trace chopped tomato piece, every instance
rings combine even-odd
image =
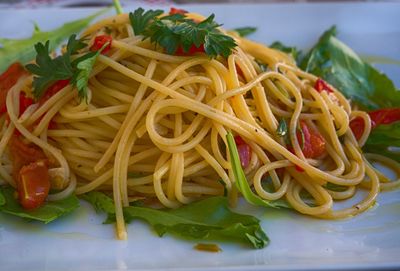
[[[22,167],[19,172],[18,180],[17,184],[18,196],[20,204],[26,209],[33,209],[38,207],[42,205],[46,198],[49,192],[50,187],[50,183],[47,164],[46,166],[45,161],[38,161]]]
[[[12,64],[4,73],[0,75],[0,114],[7,112],[6,103],[6,99],[8,92],[17,82],[19,78],[25,74],[27,74],[27,72],[24,68],[20,63],[16,62],[17,63]]]
[[[108,43],[105,48],[101,51],[101,54],[105,54],[111,49],[112,43],[112,37],[109,35],[98,35],[100,36],[96,36],[93,44],[90,48],[91,51],[98,51],[102,49],[104,45]]]
[[[368,114],[369,114],[371,121],[371,129],[373,129],[378,126],[380,125],[384,125],[391,124],[395,122],[400,121],[400,108],[384,108],[386,109],[381,109],[369,112]],[[353,132],[353,133],[358,141],[361,137],[363,133],[365,128],[365,124],[362,118],[361,117],[357,117],[350,122],[350,127]]]
[[[28,107],[34,103],[34,100],[31,98],[25,96],[27,95],[23,92],[20,92],[19,101],[19,115],[21,115],[25,112]]]
[[[49,87],[47,89],[45,92],[45,94],[39,99],[39,103],[40,107],[42,105],[54,95],[59,91],[65,87],[70,83],[70,80],[68,79],[64,79],[66,80],[59,80],[57,81]]]
[[[372,111],[368,113],[371,119],[373,128],[379,125],[384,124],[390,124],[395,122],[400,121],[400,108],[387,108],[385,109],[381,109],[373,111]]]
[[[42,150],[34,145],[29,145],[23,142],[18,136],[14,136],[10,142],[10,151],[13,164],[13,176],[15,181],[17,182],[18,173],[21,167],[40,160],[45,160],[46,157]]]
[[[316,130],[311,129],[304,121],[300,121],[300,128],[302,132],[297,132],[296,135],[299,142],[302,147],[302,151],[305,157],[308,158],[316,158],[324,154],[325,152],[325,140],[320,133]],[[304,141],[303,143],[303,139],[304,137]]]
[[[177,55],[183,56],[187,56],[194,55],[196,53],[203,53],[205,52],[204,45],[202,44],[198,47],[197,47],[193,44],[186,53],[185,51],[184,51],[182,47],[183,46],[179,46],[176,52]]]
[[[183,9],[179,9],[172,7],[171,6],[169,13],[171,15],[177,14],[181,14],[183,15],[189,12]]]
[[[246,168],[250,163],[251,155],[251,149],[249,145],[239,136],[238,135],[234,137],[237,147],[242,168]]]
[[[325,81],[320,78],[319,77],[315,83],[314,87],[320,94],[323,91],[327,91],[329,93],[333,93],[333,91]]]

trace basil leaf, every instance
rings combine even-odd
[[[268,201],[261,198],[252,191],[249,185],[245,175],[241,166],[240,158],[238,152],[234,138],[232,134],[228,133],[226,137],[227,139],[229,152],[231,159],[231,163],[233,171],[235,176],[236,182],[235,181],[236,186],[246,200],[247,201],[252,204],[266,207],[279,208],[291,208],[286,201],[281,200],[273,201]]]
[[[32,210],[27,210],[20,206],[20,205],[14,197],[15,193],[14,189],[10,187],[0,187],[0,194],[5,198],[5,203],[0,207],[0,211],[5,213],[24,218],[26,218],[43,222],[47,224],[66,214],[70,213],[74,210],[79,207],[79,202],[78,198],[74,195],[69,196],[69,197],[59,201],[47,202],[42,206]]]
[[[228,207],[228,200],[224,197],[212,197],[189,204],[176,209],[160,210],[142,207],[129,206],[124,208],[124,214],[126,219],[130,221],[136,218],[142,219],[148,222],[160,236],[168,233],[185,238],[193,239],[222,240],[252,244],[251,245],[255,248],[259,249],[264,247],[269,243],[269,239],[261,228],[259,220],[253,216],[240,214],[232,212]]]
[[[301,62],[301,68],[322,78],[340,90],[344,95],[362,108],[368,110],[400,106],[400,92],[386,75],[380,72],[356,55],[354,51],[338,39],[336,37],[336,28],[332,27],[322,35],[318,42]]]
[[[51,51],[55,50],[63,41],[73,34],[79,32],[90,23],[93,19],[107,11],[107,9],[95,13],[85,18],[69,22],[60,27],[48,32],[42,32],[36,26],[32,37],[25,39],[10,39],[0,38],[0,73],[4,72],[11,64],[18,61],[24,64],[34,59],[36,54],[34,46],[36,44],[50,39],[49,50]]]

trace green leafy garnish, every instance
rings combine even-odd
[[[35,75],[33,83],[33,94],[36,98],[40,98],[44,93],[47,88],[52,84],[59,80],[63,80],[71,78],[74,74],[73,69],[71,62],[71,55],[76,54],[78,50],[83,48],[86,45],[79,41],[75,39],[77,35],[72,35],[69,39],[67,46],[67,52],[63,55],[58,56],[54,58],[51,58],[50,53],[50,42],[48,41],[44,44],[39,42],[35,45],[35,49],[37,53],[36,60],[36,64],[30,64],[26,65],[27,70]]]
[[[279,124],[276,132],[278,136],[283,137],[285,137],[288,133],[288,127],[285,119],[283,118],[281,118],[279,122]]]
[[[5,198],[0,189],[0,207],[4,205],[6,202]]]
[[[163,236],[166,232],[185,238],[207,240],[225,240],[235,242],[242,242],[249,243],[255,248],[259,249],[265,247],[270,241],[262,229],[257,218],[249,215],[244,215],[232,212],[228,207],[228,201],[226,197],[211,197],[176,209],[160,210],[142,207],[136,207],[132,206],[124,208],[124,214],[127,220],[129,221],[135,218],[139,218],[144,220],[151,224],[159,236]]]
[[[263,248],[269,243],[269,239],[263,231],[257,218],[249,215],[244,215],[232,212],[228,207],[228,202],[226,197],[212,197],[196,202],[192,203],[176,209],[154,209],[146,207],[134,206],[124,207],[124,217],[128,223],[135,219],[142,219],[149,223],[160,236],[168,233],[185,238],[191,239],[212,240],[223,240],[251,244],[255,248]],[[105,223],[112,222],[115,217],[115,212],[113,200],[106,195],[100,192],[89,192],[82,197],[92,204],[97,211],[104,212],[109,216]]]
[[[400,162],[400,152],[396,151],[391,151],[389,147],[400,147],[400,122],[398,122],[388,125],[380,125],[374,128],[371,133],[368,139],[363,148],[365,152],[373,153],[377,153],[395,160]]]
[[[90,23],[93,19],[102,14],[108,10],[102,10],[85,18],[67,23],[58,28],[48,32],[42,32],[37,26],[31,38],[23,39],[8,39],[0,38],[0,73],[6,70],[8,66],[17,61],[24,64],[34,59],[36,53],[35,50],[34,45],[43,41],[49,40],[49,51],[53,51],[64,41],[73,34],[79,32]]]
[[[159,45],[165,49],[168,54],[175,54],[180,47],[186,54],[194,45],[197,49],[204,45],[204,50],[207,55],[211,57],[216,57],[219,55],[227,57],[232,53],[233,48],[237,46],[233,38],[222,33],[218,28],[220,25],[214,21],[214,13],[200,23],[187,18],[182,14],[167,15],[160,17],[163,12],[162,10],[151,10],[145,11],[141,8],[137,8],[134,12],[129,14],[130,21],[134,31],[135,35],[143,35],[145,39],[150,38],[151,42]]]
[[[82,99],[87,98],[87,85],[90,74],[98,56],[103,49],[108,45],[108,43],[104,44],[102,48],[95,52],[89,52],[74,60],[71,57],[79,51],[88,45],[77,39],[75,34],[69,38],[65,54],[52,58],[51,59],[49,48],[49,40],[44,44],[39,42],[34,46],[37,53],[36,60],[36,64],[29,64],[25,67],[34,75],[33,86],[33,94],[36,99],[39,99],[45,92],[49,86],[60,80],[71,79],[71,84],[77,88],[79,97]]]
[[[279,208],[290,208],[286,202],[282,200],[270,201],[265,200],[261,198],[252,191],[249,185],[241,165],[239,154],[236,145],[233,135],[231,133],[227,133],[226,138],[227,138],[228,148],[231,160],[232,169],[234,173],[236,181],[236,186],[246,200],[247,201],[252,204],[266,207]]]
[[[42,206],[32,210],[27,210],[22,207],[14,197],[15,193],[14,189],[10,187],[0,187],[0,198],[3,197],[4,199],[4,203],[2,206],[0,203],[0,211],[5,213],[20,217],[43,222],[47,224],[66,214],[70,213],[74,210],[79,207],[79,202],[78,198],[74,195],[69,196],[69,197],[62,200],[57,201],[47,202]]]
[[[318,42],[301,62],[301,68],[322,78],[337,88],[347,97],[363,109],[370,110],[381,108],[400,107],[400,92],[386,75],[380,72],[364,61],[359,57],[345,44],[336,38],[336,28],[332,27],[322,35]]]
[[[283,52],[288,54],[297,62],[299,61],[302,56],[302,52],[295,47],[293,47],[287,46],[282,43],[278,41],[274,41],[269,47]]]
[[[241,28],[236,28],[232,30],[236,32],[237,32],[239,36],[244,37],[245,37],[257,31],[257,28],[255,27],[239,27]]]

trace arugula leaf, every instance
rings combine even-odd
[[[0,187],[0,195],[2,195],[5,200],[5,202],[1,207],[0,203],[0,211],[6,213],[19,217],[26,218],[43,222],[47,224],[64,215],[70,213],[74,210],[79,207],[79,202],[78,198],[74,194],[65,199],[57,201],[51,202],[47,202],[42,206],[33,210],[27,210],[23,209],[14,197],[15,191],[12,187],[4,187]]]
[[[60,27],[48,32],[42,32],[36,26],[32,37],[25,39],[10,39],[0,38],[0,73],[4,72],[11,64],[18,61],[24,64],[34,59],[36,53],[34,46],[36,43],[50,40],[48,48],[49,51],[53,51],[67,38],[71,35],[79,32],[85,27],[94,19],[109,9],[105,9],[95,13],[85,18],[69,22]]]
[[[235,213],[229,210],[228,205],[227,197],[213,197],[186,205],[177,209],[154,209],[146,207],[136,206],[124,207],[124,216],[127,223],[135,219],[142,219],[148,222],[161,237],[167,232],[184,238],[195,239],[220,240],[226,240],[234,242],[246,242],[251,244],[256,248],[261,248],[267,245],[269,240],[259,224],[259,220],[252,216]],[[110,223],[115,222],[115,210],[113,200],[102,192],[89,192],[82,196],[82,198],[92,204],[97,212],[105,212],[108,216],[107,220],[103,223]]]
[[[89,202],[95,208],[96,212],[104,212],[110,214],[115,214],[115,207],[112,198],[101,192],[95,191],[91,191],[81,196],[81,198]]]
[[[281,51],[290,55],[291,55],[294,60],[299,64],[300,60],[302,56],[302,52],[295,47],[291,47],[287,46],[282,43],[278,41],[274,41],[269,47]]]
[[[167,233],[191,239],[224,240],[235,242],[243,242],[250,243],[255,248],[259,249],[264,247],[270,242],[260,225],[260,221],[253,216],[240,214],[232,212],[228,207],[228,200],[224,197],[211,197],[176,209],[164,210],[160,210],[142,207],[136,207],[132,206],[124,208],[124,214],[128,221],[135,218],[139,218],[144,220],[151,224],[160,237]]]
[[[400,122],[395,123],[390,125],[380,125],[374,128],[371,133],[366,143],[363,148],[363,152],[377,153],[393,159],[400,162],[400,152],[392,151],[388,147],[400,147]]]
[[[6,202],[5,198],[1,190],[0,191],[0,207],[4,205]]]
[[[215,15],[213,14],[201,22],[195,22],[194,20],[186,18],[184,14],[176,14],[159,17],[163,12],[162,10],[149,10],[145,12],[142,8],[138,8],[134,12],[129,14],[130,21],[136,35],[143,35],[145,39],[150,38],[150,41],[161,46],[170,54],[175,54],[178,49],[182,49],[186,54],[192,46],[199,48],[203,45],[205,53],[211,57],[216,57],[220,55],[227,57],[232,53],[233,48],[237,46],[233,38],[224,34],[218,29],[219,25],[214,20]]]
[[[384,74],[377,70],[357,56],[353,51],[336,37],[336,28],[332,27],[322,35],[318,42],[301,62],[301,68],[316,75],[321,77],[339,89],[345,96],[364,109],[370,110],[379,108],[400,107],[400,91],[396,89],[392,81]]]
[[[276,132],[278,136],[283,137],[285,137],[288,133],[288,128],[286,120],[283,118],[281,118],[279,122],[279,124]]]
[[[239,36],[244,37],[245,37],[257,31],[257,27],[239,27],[241,28],[236,28],[232,30],[236,32],[237,32]]]
[[[229,153],[230,155],[232,168],[235,176],[236,182],[235,181],[236,186],[246,200],[247,201],[252,204],[266,207],[279,208],[291,208],[286,201],[281,200],[273,201],[268,201],[261,198],[252,191],[249,185],[245,175],[241,166],[240,158],[238,152],[235,141],[233,135],[229,132],[226,136],[227,140]]]

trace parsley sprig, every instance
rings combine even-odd
[[[188,18],[183,14],[179,14],[167,15],[160,17],[163,12],[162,10],[149,10],[145,11],[141,8],[137,8],[134,12],[129,14],[130,21],[134,31],[135,35],[143,35],[144,39],[150,38],[150,41],[161,46],[170,54],[175,54],[180,47],[186,54],[193,45],[197,48],[204,46],[204,50],[207,55],[213,58],[219,55],[227,57],[232,53],[232,51],[237,45],[233,38],[224,34],[217,28],[221,26],[214,21],[215,16],[214,13],[200,23]]]
[[[82,99],[87,99],[87,85],[92,68],[98,56],[102,49],[96,52],[89,52],[81,56],[74,59],[72,56],[78,54],[79,51],[88,45],[80,40],[76,39],[76,35],[71,35],[67,44],[65,53],[54,58],[51,57],[50,46],[50,42],[48,41],[44,44],[40,42],[35,45],[35,49],[37,54],[36,59],[36,64],[30,64],[26,65],[27,70],[34,74],[33,87],[33,94],[36,99],[39,99],[51,85],[60,80],[70,79],[70,83],[77,88],[79,97]]]

